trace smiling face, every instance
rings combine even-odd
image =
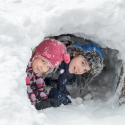
[[[71,61],[69,65],[69,71],[70,73],[79,74],[84,74],[86,72],[90,71],[91,69],[89,66],[87,61],[83,56],[79,55],[77,54],[79,53],[74,53],[73,55],[73,59]]]
[[[38,73],[43,73],[43,74],[50,70],[52,67],[48,62],[49,61],[47,61],[41,57],[36,57],[33,61],[32,66],[33,72]]]

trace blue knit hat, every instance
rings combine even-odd
[[[100,48],[97,46],[93,44],[84,45],[82,46],[78,44],[73,44],[75,45],[82,48],[84,52],[91,51],[89,50],[95,51],[99,53],[103,61],[103,54]]]

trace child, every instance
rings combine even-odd
[[[51,80],[49,78],[49,81],[54,80],[52,79],[57,79],[57,87],[58,91],[54,89],[50,92],[49,97],[58,99],[57,94],[63,93],[66,95],[64,96],[70,95],[70,94],[66,87],[66,83],[75,76],[74,75],[74,74],[77,75],[77,78],[76,78],[78,86],[81,88],[82,88],[88,83],[96,76],[101,72],[104,66],[103,61],[103,54],[99,47],[96,47],[98,46],[92,44],[81,46],[78,44],[72,44],[74,45],[69,45],[67,48],[67,52],[69,53],[71,57],[71,61],[67,64],[63,61],[56,71],[51,75]]]
[[[27,90],[28,97],[33,105],[34,105],[37,110],[40,110],[49,107],[57,107],[61,104],[58,101],[58,100],[51,98],[52,99],[48,99],[47,95],[49,94],[49,90],[50,90],[45,84],[43,78],[44,80],[45,74],[46,76],[48,72],[52,72],[52,71],[56,65],[57,66],[64,60],[65,63],[69,63],[70,59],[70,57],[67,53],[65,45],[64,45],[60,42],[56,40],[51,39],[47,39],[42,42],[37,46],[34,54],[31,58],[29,62],[26,70],[27,74],[26,80]]]

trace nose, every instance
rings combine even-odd
[[[41,68],[43,72],[46,72],[47,70],[47,66],[42,66]]]
[[[79,66],[78,71],[80,74],[82,71],[82,70]]]
[[[85,69],[83,67],[79,68],[81,67],[78,68],[78,73],[81,74],[85,73]]]

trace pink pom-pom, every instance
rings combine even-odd
[[[64,61],[65,63],[69,63],[70,61],[70,55],[68,54],[64,54]]]

